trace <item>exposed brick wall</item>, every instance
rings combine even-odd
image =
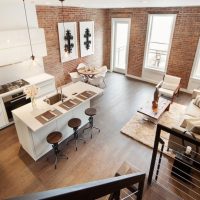
[[[73,71],[80,62],[85,62],[97,65],[104,65],[110,66],[111,38],[111,18],[124,18],[131,17],[132,23],[130,37],[129,59],[128,66],[128,74],[140,77],[142,76],[142,71],[144,56],[146,37],[148,18],[148,14],[153,13],[176,13],[177,17],[168,66],[167,73],[179,76],[182,78],[181,86],[185,88],[187,87],[192,68],[199,37],[200,37],[200,7],[170,8],[147,8],[113,9],[89,9],[68,7],[64,9],[64,13],[65,21],[75,21],[77,22],[91,20],[95,21],[95,54],[87,57],[81,58],[79,44],[79,22],[77,27],[78,33],[78,45],[79,59],[64,63],[63,68],[60,60],[59,43],[57,25],[58,22],[62,22],[62,16],[61,7],[37,6],[37,10],[39,27],[44,28],[45,32],[48,56],[44,58],[45,71],[55,76],[57,80],[61,80],[63,84],[70,81],[68,74],[68,72]]]
[[[47,49],[47,56],[43,59],[44,63],[45,71],[55,76],[58,84],[64,84],[70,81],[68,73],[75,70],[79,63],[84,62],[95,65],[100,66],[104,64],[104,55],[106,47],[104,43],[106,44],[106,32],[107,30],[105,26],[108,12],[108,10],[98,9],[89,9],[69,7],[64,7],[64,16],[65,22],[77,22],[77,27],[78,35],[77,33],[78,45],[78,52],[79,58],[68,62],[66,62],[62,65],[60,59],[59,39],[58,32],[57,24],[62,22],[62,12],[61,7],[41,6],[36,7],[37,12],[39,27],[44,28],[45,32],[46,41]],[[95,21],[95,51],[94,55],[89,56],[81,58],[80,54],[79,39],[79,21],[86,21]]]
[[[168,66],[167,73],[174,75],[179,76],[182,78],[181,86],[185,88],[187,87],[192,69],[199,38],[200,36],[200,7],[198,8],[185,8],[179,9],[179,12],[176,19],[175,29],[173,38],[172,42],[171,53],[169,58],[169,62]]]
[[[192,68],[199,37],[200,37],[200,7],[186,7],[184,8],[144,8],[122,9],[113,9],[109,10],[109,22],[113,18],[131,17],[132,25],[131,24],[130,42],[129,53],[128,74],[140,77],[142,76],[142,71],[144,56],[146,37],[148,18],[148,14],[165,14],[173,13],[177,14],[176,22],[170,55],[169,60],[167,72],[172,75],[180,76],[182,79],[181,86],[185,88],[187,87]],[[108,65],[109,63],[109,54],[104,62]],[[108,30],[108,35],[110,35],[111,29],[110,27]],[[111,27],[111,21],[109,26]]]

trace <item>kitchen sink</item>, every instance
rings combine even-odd
[[[48,99],[43,100],[50,105],[53,105],[61,101],[63,101],[61,100],[66,98],[68,97],[60,93],[58,93],[54,95],[47,98]]]

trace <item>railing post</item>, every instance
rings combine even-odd
[[[155,138],[153,151],[152,156],[150,168],[149,173],[148,180],[148,184],[151,184],[152,182],[153,173],[154,171],[156,158],[158,150],[158,147],[160,139],[161,128],[159,124],[157,126]]]
[[[120,200],[120,190],[115,192],[110,195],[108,200]]]
[[[164,144],[165,144],[163,140],[160,138],[160,141],[162,145],[161,149],[160,154],[159,160],[157,168],[155,180],[157,181],[159,172],[162,159],[163,152],[164,148]]]
[[[145,174],[144,176],[139,183],[138,187],[137,200],[142,200],[143,194],[144,185],[145,179]]]

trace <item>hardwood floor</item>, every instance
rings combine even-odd
[[[26,152],[20,147],[17,136],[16,131],[14,126],[12,126],[0,131],[0,183],[0,199],[4,198],[14,196],[56,188],[77,184],[94,180],[112,177],[123,162],[128,161],[134,166],[147,173],[149,169],[152,151],[153,150],[131,139],[120,133],[120,130],[125,124],[136,112],[138,107],[142,105],[148,99],[152,99],[154,90],[154,86],[149,84],[127,78],[122,75],[113,73],[108,73],[107,80],[107,86],[103,95],[92,101],[92,107],[97,108],[97,115],[95,119],[95,125],[101,129],[101,133],[96,133],[92,139],[86,134],[87,144],[79,143],[77,153],[74,149],[74,143],[71,143],[67,146],[63,144],[61,145],[68,156],[70,160],[59,160],[57,170],[54,171],[53,160],[46,161],[46,157],[53,158],[52,151],[45,157],[36,162],[32,160]],[[144,199],[148,200],[159,199],[167,199],[165,193],[155,187],[145,189]],[[181,93],[176,102],[183,104],[187,104],[191,98],[190,95]]]

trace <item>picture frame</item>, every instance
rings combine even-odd
[[[73,60],[78,58],[77,37],[77,23],[75,22],[65,22],[64,24],[62,23],[58,23],[58,32],[59,36],[60,54],[61,61],[62,63]],[[66,57],[65,49],[65,45],[67,45],[67,49],[71,51],[69,52],[68,50],[68,54]]]
[[[83,21],[85,22],[80,22],[80,45],[81,57],[89,56],[90,55],[94,54],[94,21]]]

